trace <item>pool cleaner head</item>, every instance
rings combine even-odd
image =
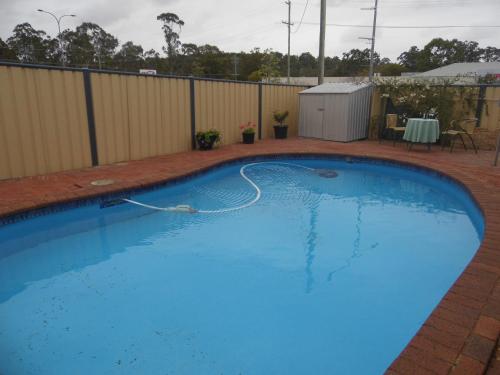
[[[188,205],[178,205],[174,207],[171,207],[171,211],[179,212],[194,213],[198,212],[198,210],[194,209],[194,208]]]

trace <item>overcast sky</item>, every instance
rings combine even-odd
[[[186,22],[181,32],[182,43],[210,44],[215,45],[225,51],[248,51],[254,47],[267,48],[286,53],[287,45],[286,26],[280,23],[287,18],[287,8],[283,0],[80,0],[0,0],[0,38],[7,39],[16,24],[29,21],[33,27],[44,30],[54,37],[57,32],[56,22],[49,16],[35,11],[40,8],[59,14],[75,13],[78,17],[62,19],[62,28],[74,27],[84,21],[95,22],[115,36],[123,43],[129,40],[142,45],[145,50],[152,48],[160,51],[163,41],[160,22],[155,17],[162,12],[175,12]],[[379,10],[378,25],[426,26],[445,25],[500,25],[500,0],[379,0]],[[446,29],[377,29],[376,50],[383,56],[395,60],[400,53],[413,45],[421,47],[434,37],[453,38],[478,41],[482,47],[489,45],[500,47],[500,28],[450,28]],[[303,19],[303,24],[296,30],[307,0],[292,0],[292,22],[294,22],[291,47],[292,55],[308,51],[317,56],[319,27],[319,0],[310,0]],[[371,25],[373,12],[359,9],[374,5],[372,0],[327,0],[327,23]],[[326,33],[326,52],[328,56],[339,55],[352,48],[366,48],[368,42],[357,37],[369,37],[372,29],[362,28],[328,26]]]

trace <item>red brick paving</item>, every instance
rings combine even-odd
[[[486,367],[484,364],[476,360],[465,355],[460,355],[456,361],[456,365],[451,371],[451,375],[481,375],[485,373]]]
[[[415,147],[409,153],[402,144],[394,147],[389,143],[380,144],[370,141],[362,141],[345,144],[317,140],[294,138],[287,140],[265,140],[253,145],[231,145],[207,152],[187,152],[110,165],[33,177],[0,181],[0,217],[33,209],[143,186],[147,186],[208,168],[214,165],[241,157],[289,153],[306,154],[340,154],[350,156],[372,157],[409,163],[434,169],[463,183],[472,193],[485,215],[485,234],[483,243],[471,262],[405,349],[387,370],[387,374],[453,374],[497,374],[500,364],[494,354],[500,326],[500,167],[492,167],[493,153],[482,151],[477,155],[459,149],[451,154],[436,147],[428,153],[424,147]],[[114,179],[115,183],[107,186],[95,187],[89,183],[98,179]]]

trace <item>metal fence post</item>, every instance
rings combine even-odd
[[[85,95],[87,115],[89,137],[90,149],[91,154],[92,166],[96,166],[99,165],[98,153],[97,146],[97,142],[94,113],[92,93],[90,72],[87,68],[82,70],[83,75],[83,79]]]
[[[189,81],[190,87],[190,104],[191,126],[191,145],[193,150],[196,149],[196,128],[195,107],[195,80],[191,77]]]
[[[258,139],[261,140],[262,138],[262,83],[259,83],[258,86]]]

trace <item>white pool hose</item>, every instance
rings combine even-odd
[[[253,181],[245,174],[245,170],[249,167],[265,164],[280,165],[291,166],[313,171],[315,169],[298,164],[279,162],[257,162],[255,163],[250,163],[245,165],[240,168],[240,176],[244,179],[255,189],[256,193],[255,197],[249,202],[239,206],[216,210],[199,210],[187,205],[180,205],[169,207],[159,207],[142,203],[131,199],[121,199],[124,201],[135,205],[154,210],[161,211],[175,212],[198,213],[210,214],[215,213],[223,213],[243,209],[251,206],[259,201],[261,197],[261,191],[257,184]]]

